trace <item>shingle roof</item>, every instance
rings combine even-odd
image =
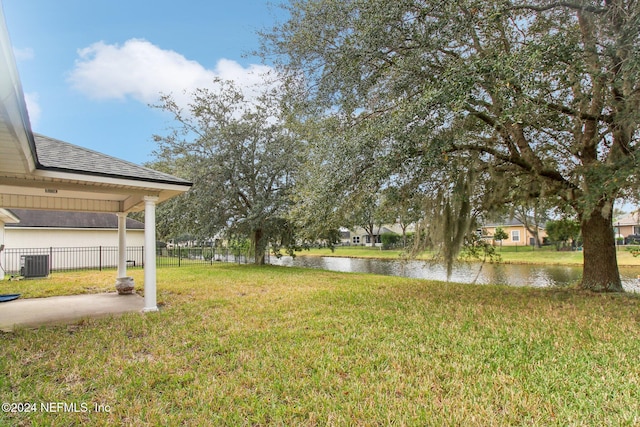
[[[38,169],[80,173],[89,175],[111,177],[170,184],[191,185],[189,181],[110,156],[46,136],[34,133],[38,164]]]
[[[45,227],[54,228],[77,228],[100,229],[118,229],[118,218],[116,214],[106,213],[74,212],[34,210],[14,209],[10,209],[10,212],[14,214],[20,221],[20,223],[14,224],[6,224],[6,228],[17,227],[26,227],[41,228]],[[128,217],[126,221],[127,230],[144,229],[144,224]]]
[[[640,225],[640,212],[632,212],[617,220],[614,220],[615,223],[621,225]]]
[[[486,227],[515,226],[522,226],[523,224],[521,221],[514,218],[508,218],[510,219],[505,219],[494,222],[488,222],[484,224],[482,225]]]
[[[517,226],[524,226],[523,222],[519,220],[512,217],[512,218],[501,220],[503,221],[493,222],[489,222],[482,224],[482,227],[494,227]],[[546,224],[539,224],[537,225],[541,228],[545,228]],[[533,225],[534,221],[532,219],[530,225]]]

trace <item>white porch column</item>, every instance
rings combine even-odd
[[[127,273],[126,238],[126,223],[127,213],[117,213],[118,219],[118,270],[117,277],[120,278],[126,277]]]
[[[126,221],[127,213],[117,213],[118,219],[118,269],[115,287],[119,295],[124,295],[133,294],[134,286],[133,278],[126,276],[127,272],[126,259],[127,261],[126,252]]]
[[[152,196],[144,196],[145,206],[145,219],[144,254],[144,312],[158,311],[157,305],[156,290],[156,234],[155,207],[158,197]]]

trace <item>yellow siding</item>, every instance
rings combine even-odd
[[[535,237],[522,225],[518,225],[508,226],[506,225],[501,227],[509,237],[501,242],[502,246],[519,246],[530,245],[530,239]],[[488,236],[493,236],[497,227],[485,227],[483,230],[483,235]],[[545,230],[539,228],[539,237],[541,241],[546,235]],[[500,241],[495,241],[494,245],[500,245]],[[519,237],[517,241],[513,240],[515,236]]]

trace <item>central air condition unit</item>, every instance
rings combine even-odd
[[[49,255],[21,255],[21,275],[26,278],[32,278],[47,277],[49,274]]]

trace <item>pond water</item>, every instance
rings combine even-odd
[[[500,284],[514,286],[528,286],[537,287],[568,286],[581,280],[582,272],[582,267],[568,266],[527,265],[517,264],[461,263],[454,266],[451,281],[465,283],[490,284]],[[291,266],[321,269],[344,272],[358,272],[446,281],[446,269],[444,265],[430,262],[413,260],[406,261],[397,260],[368,259],[337,257],[299,256],[294,258],[285,256],[279,259],[272,257],[271,264],[285,266]],[[620,270],[623,286],[628,292],[640,292],[640,267],[621,267]]]

